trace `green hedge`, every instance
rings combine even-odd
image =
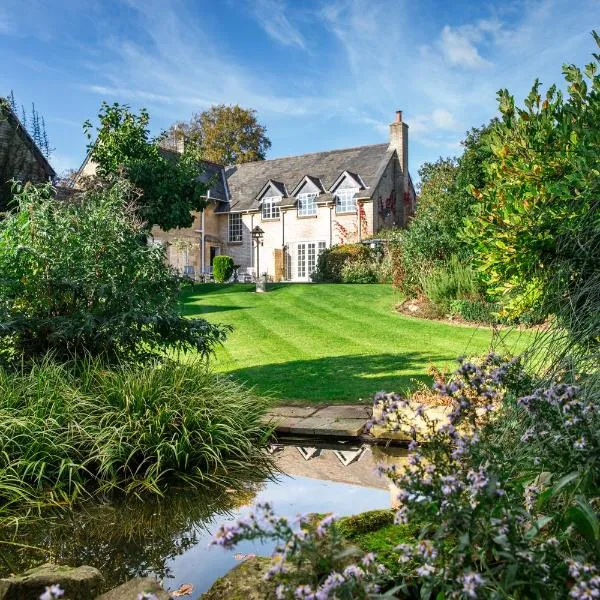
[[[313,281],[320,282],[335,283],[339,283],[343,282],[342,270],[348,261],[368,261],[371,257],[371,251],[368,246],[361,244],[340,244],[324,250],[319,256],[316,270],[312,277]]]
[[[213,263],[213,272],[214,278],[217,283],[221,283],[227,281],[232,277],[234,269],[234,263],[232,257],[225,255],[219,255],[214,258]]]

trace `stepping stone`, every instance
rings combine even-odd
[[[287,406],[278,406],[271,409],[267,412],[267,416],[276,417],[308,417],[316,413],[319,408],[318,406]]]
[[[366,422],[370,418],[372,411],[372,404],[367,405],[333,405],[322,408],[317,411],[316,416],[327,418],[341,418],[362,419]]]
[[[363,431],[365,419],[335,418],[322,418],[318,415],[299,420],[296,424],[291,425],[288,433],[304,435],[331,436],[345,436],[356,437]]]

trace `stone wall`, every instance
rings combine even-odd
[[[51,180],[55,175],[54,171],[18,120],[4,105],[0,102],[0,210],[4,209],[9,198],[11,185],[7,182],[12,179],[25,182],[42,183]]]

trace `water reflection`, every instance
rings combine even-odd
[[[334,512],[339,515],[352,514],[366,510],[391,506],[387,482],[376,474],[375,467],[380,462],[400,464],[406,460],[406,452],[400,449],[386,449],[361,445],[289,446],[278,444],[268,449],[281,474],[276,481],[251,481],[240,481],[236,488],[189,493],[182,489],[172,489],[164,499],[148,498],[113,499],[82,506],[79,510],[48,515],[37,524],[22,527],[8,539],[12,542],[39,547],[38,551],[0,544],[0,576],[21,571],[48,560],[75,566],[86,564],[97,567],[105,576],[109,588],[137,575],[157,574],[171,590],[184,583],[193,583],[195,597],[236,564],[235,554],[268,554],[272,547],[255,542],[242,544],[233,552],[207,547],[213,532],[223,522],[247,513],[257,501],[273,503],[278,513],[288,516],[306,512]]]

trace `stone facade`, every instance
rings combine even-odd
[[[7,102],[0,98],[0,210],[3,210],[10,195],[10,179],[24,182],[41,183],[51,181],[55,178],[56,174],[48,161],[36,145],[34,141],[13,112]]]
[[[255,162],[224,168],[211,162],[203,165],[210,175],[209,206],[196,216],[190,228],[166,231],[154,226],[151,242],[165,246],[166,260],[182,273],[196,279],[210,276],[214,256],[224,253],[232,257],[242,279],[265,274],[273,280],[308,281],[316,265],[318,254],[324,249],[340,243],[359,242],[385,228],[405,226],[415,207],[415,194],[408,170],[408,128],[399,110],[395,120],[390,126],[390,139],[388,143]],[[86,159],[79,176],[92,175],[96,166]],[[260,247],[252,238],[252,231],[258,226],[263,231]]]

